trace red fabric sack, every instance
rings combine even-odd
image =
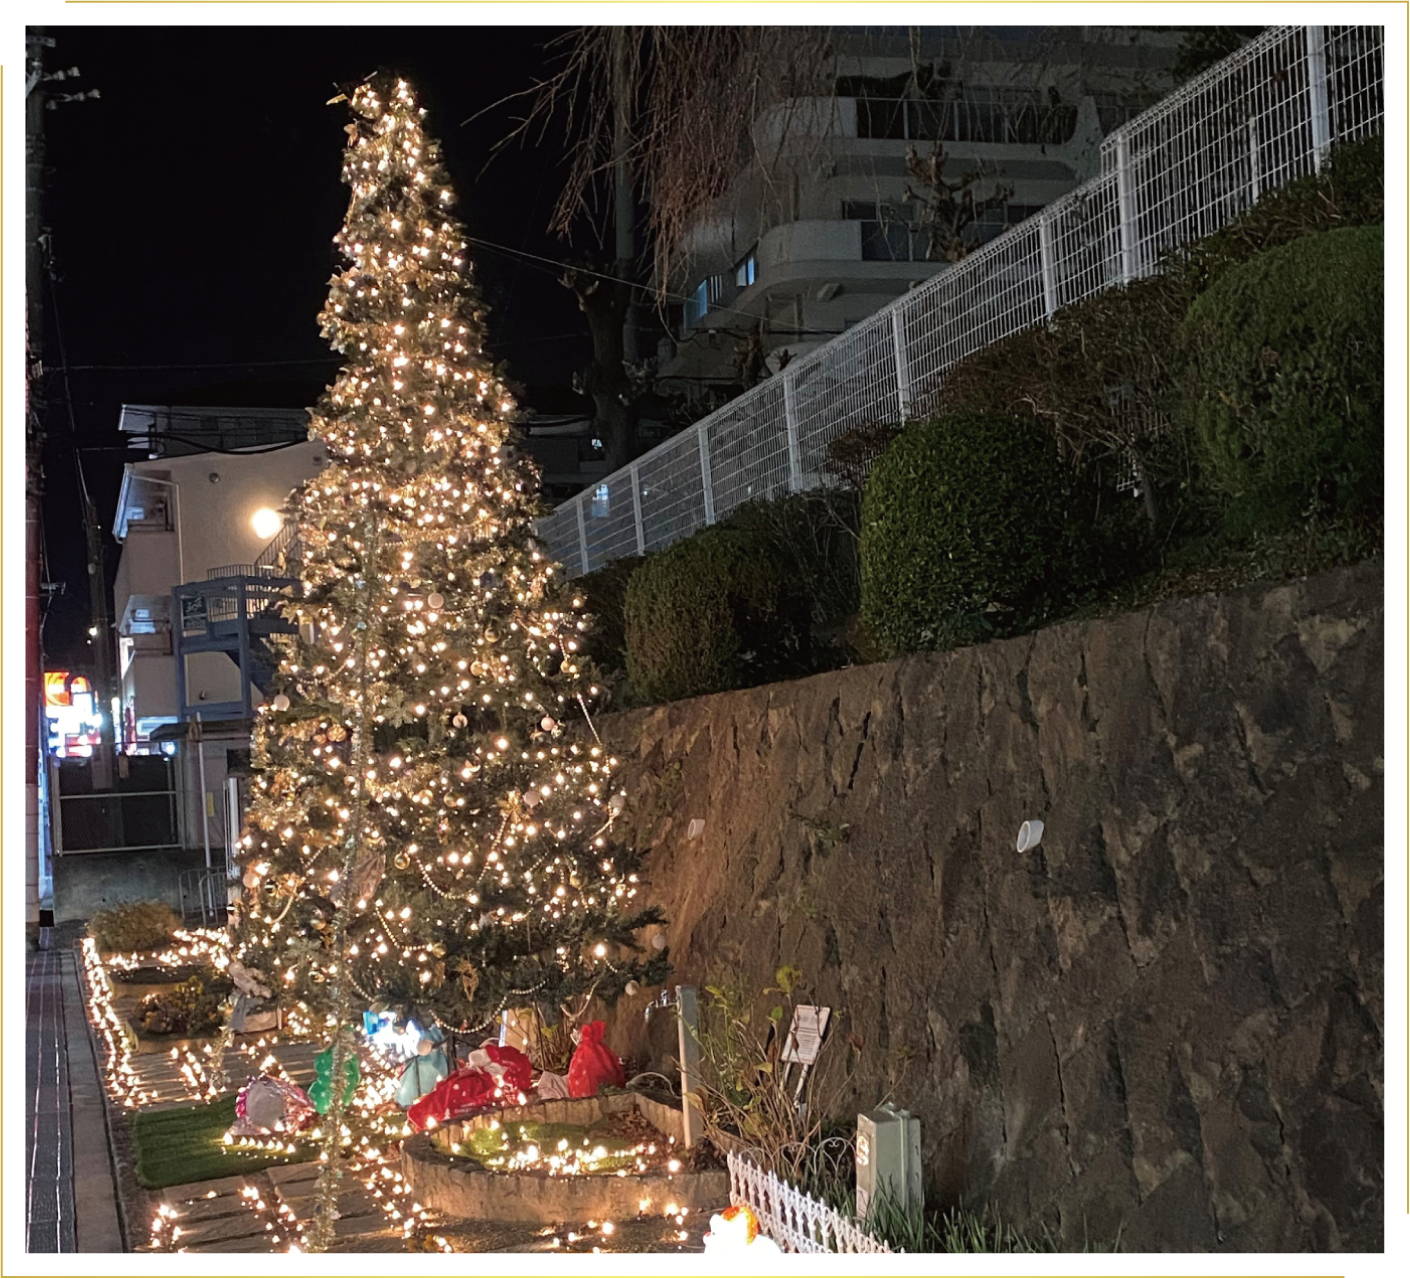
[[[437,1124],[453,1121],[481,1108],[519,1105],[520,1094],[530,1092],[532,1082],[532,1064],[523,1053],[510,1046],[502,1047],[491,1042],[470,1055],[470,1064],[449,1075],[407,1110],[408,1120],[416,1131],[423,1131],[433,1119]],[[486,1060],[500,1069],[496,1072],[484,1068]]]
[[[595,1096],[603,1085],[625,1086],[625,1073],[622,1061],[603,1043],[605,1021],[595,1021],[582,1026],[578,1045],[571,1060],[567,1077],[570,1096],[576,1098]]]
[[[507,1105],[517,1104],[518,1098],[512,1094],[520,1092],[527,1093],[531,1091],[533,1069],[532,1064],[523,1052],[509,1045],[502,1046],[491,1042],[483,1045],[483,1050],[494,1063],[502,1067]]]

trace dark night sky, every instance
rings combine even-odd
[[[74,459],[75,441],[105,529],[110,528],[123,459],[116,427],[120,403],[184,402],[310,405],[338,367],[315,322],[338,259],[331,242],[345,211],[348,191],[339,180],[347,107],[325,105],[338,88],[382,67],[406,75],[423,99],[428,130],[441,141],[459,199],[457,212],[473,237],[558,260],[591,242],[569,245],[545,232],[561,170],[561,134],[529,149],[515,144],[482,172],[494,144],[508,132],[522,104],[504,105],[462,127],[462,121],[533,82],[547,66],[551,28],[281,28],[155,27],[147,28],[52,28],[46,66],[82,68],[78,89],[99,88],[102,97],[46,112],[45,222],[51,230],[58,293],[46,295],[46,578],[68,583],[45,622],[45,646],[52,659],[83,660],[88,611]],[[586,363],[589,347],[576,303],[550,268],[472,244],[477,279],[490,307],[490,348],[525,388],[525,406],[554,412],[586,405],[567,390],[572,372]],[[75,429],[70,430],[65,396],[71,390]],[[67,390],[59,369],[65,359],[70,367]],[[110,578],[117,546],[108,538]]]

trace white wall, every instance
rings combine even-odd
[[[260,507],[282,508],[292,488],[321,469],[326,459],[326,446],[320,441],[310,441],[267,452],[232,454],[200,454],[137,464],[139,474],[147,468],[167,472],[178,487],[177,517],[181,547],[183,582],[203,579],[210,568],[252,562],[270,541],[255,534],[250,518]]]
[[[254,562],[271,540],[255,534],[250,519],[263,506],[280,511],[294,487],[321,471],[327,456],[323,441],[308,441],[269,451],[232,454],[207,453],[135,463],[133,473],[169,481],[177,487],[172,530],[132,523],[128,528],[114,590],[116,616],[121,619],[129,596],[144,595],[168,599],[175,585],[205,579],[211,569]],[[152,652],[153,637],[138,636],[132,663],[122,682],[125,707],[131,698],[136,718],[177,715],[175,659],[162,636],[163,652]],[[187,700],[236,701],[241,693],[238,667],[225,653],[194,654],[187,659]]]

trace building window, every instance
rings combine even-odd
[[[757,265],[757,250],[751,250],[744,260],[738,264],[735,270],[735,283],[737,288],[744,289],[754,284],[756,279]]]
[[[925,256],[925,236],[912,230],[916,217],[916,210],[912,204],[882,201],[846,201],[843,205],[843,219],[861,221],[861,257],[863,261],[904,261],[923,260]]]
[[[683,329],[687,331],[697,326],[704,317],[708,308],[707,281],[702,281],[692,293],[685,300],[683,312]]]
[[[1087,90],[1087,95],[1093,98],[1097,111],[1099,123],[1103,135],[1108,135],[1150,106],[1157,100],[1158,95],[1130,95],[1111,92]]]
[[[610,486],[606,483],[601,483],[595,488],[590,507],[590,516],[595,519],[606,519],[610,514]]]
[[[987,209],[963,229],[962,238],[967,245],[976,247],[996,238],[1005,231],[1020,224],[1028,218],[1039,213],[1044,206],[1038,205],[1009,203],[1002,208]]]
[[[858,137],[876,139],[999,144],[1058,145],[1070,141],[1076,129],[1077,106],[1056,100],[1048,91],[966,84],[958,97],[946,99],[921,99],[886,96],[889,83],[878,81],[872,94],[864,78],[854,78],[845,85],[857,99]]]
[[[725,278],[722,274],[705,277],[685,301],[683,311],[683,330],[688,331],[698,326],[710,309],[718,306],[724,292]]]

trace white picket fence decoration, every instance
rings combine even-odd
[[[570,579],[624,556],[656,551],[704,527],[747,501],[810,489],[821,482],[828,443],[853,426],[903,422],[929,410],[948,370],[969,354],[1050,318],[1057,309],[1153,272],[1163,251],[1211,234],[1254,203],[1262,193],[1321,169],[1332,144],[1381,133],[1384,110],[1384,28],[1377,26],[1274,27],[1116,131],[1103,142],[1101,173],[1014,228],[702,420],[571,499],[538,522],[538,532]]]
[[[814,1254],[826,1253],[871,1254],[891,1253],[892,1249],[869,1234],[851,1218],[836,1211],[775,1175],[760,1168],[748,1155],[731,1152],[727,1156],[730,1181],[731,1203],[748,1205],[758,1218],[762,1234],[776,1243],[784,1252]]]

